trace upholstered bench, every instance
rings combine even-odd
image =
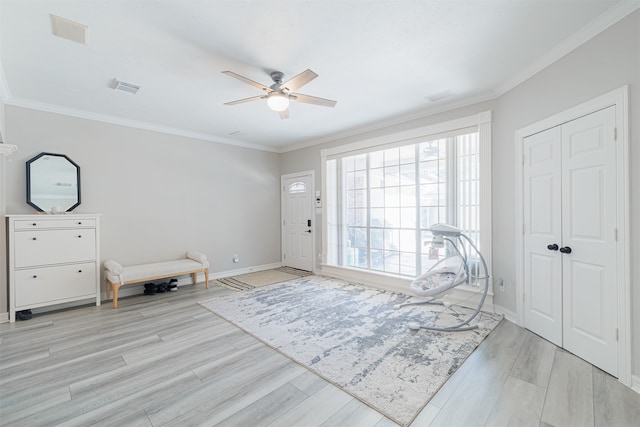
[[[108,260],[104,261],[106,284],[106,299],[109,299],[113,288],[113,308],[117,308],[118,295],[118,291],[121,286],[136,283],[189,274],[191,274],[194,285],[197,280],[197,273],[204,271],[207,289],[209,286],[209,263],[205,254],[193,251],[189,251],[185,259],[137,265],[123,266],[119,263],[113,260]]]

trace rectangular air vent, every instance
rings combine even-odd
[[[425,98],[432,102],[437,102],[453,96],[454,96],[454,94],[451,90],[447,90],[439,93],[433,94],[431,94]]]
[[[112,84],[112,88],[118,90],[134,94],[138,92],[138,91],[141,87],[140,86],[125,82],[120,81],[116,79],[115,78]]]
[[[58,37],[62,38],[85,45],[88,45],[88,26],[54,15],[50,15],[52,28],[52,34]]]

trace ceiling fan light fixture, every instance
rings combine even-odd
[[[274,111],[279,112],[287,110],[289,106],[289,99],[287,95],[277,92],[273,92],[267,96],[267,104],[270,109]]]

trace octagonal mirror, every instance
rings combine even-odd
[[[39,211],[43,212],[60,213],[71,211],[79,205],[81,200],[80,185],[80,167],[66,155],[43,152],[26,162],[27,194],[27,203]]]

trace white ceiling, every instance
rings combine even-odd
[[[538,1],[534,0],[308,1],[97,0],[69,1],[0,0],[0,58],[5,80],[0,91],[6,103],[266,150],[280,152],[493,97],[498,96],[640,6],[638,1],[594,0]],[[289,119],[281,120],[262,100],[228,107],[222,103],[262,94],[255,88],[221,73],[227,69],[270,86],[269,71],[284,71],[285,80],[310,67],[320,76],[297,92],[339,101],[334,109],[293,102]],[[50,13],[89,26],[88,45],[78,44],[52,35]],[[109,88],[114,78],[143,87],[134,95]],[[451,90],[453,96],[435,103],[426,98]]]

